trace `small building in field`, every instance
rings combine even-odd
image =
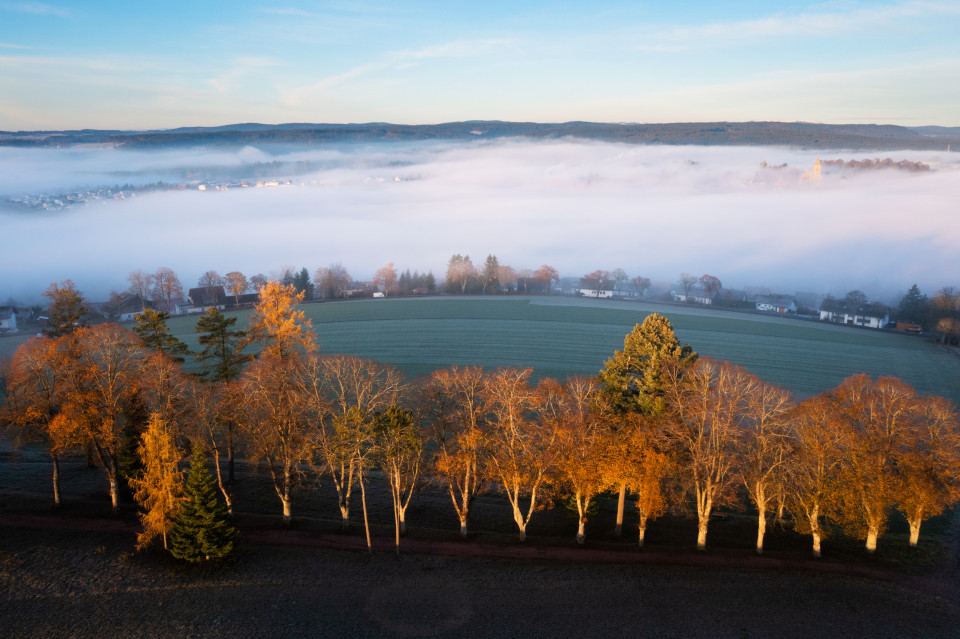
[[[698,287],[690,288],[689,294],[681,291],[671,290],[670,294],[674,301],[682,303],[695,303],[705,305],[712,305],[713,299],[708,294],[706,290]]]
[[[187,300],[185,304],[178,305],[177,310],[178,314],[202,313],[211,307],[221,310],[226,309],[226,301],[227,297],[223,286],[209,286],[189,289]]]
[[[754,300],[756,310],[762,312],[769,312],[781,314],[790,313],[796,313],[797,309],[795,298],[785,295],[757,295]]]

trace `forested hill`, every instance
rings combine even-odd
[[[647,124],[578,122],[547,123],[486,121],[470,121],[428,125],[403,125],[383,123],[353,124],[314,124],[300,123],[273,125],[249,123],[215,127],[196,127],[151,131],[107,131],[101,130],[0,132],[0,146],[47,146],[89,144],[110,144],[133,147],[218,146],[436,140],[459,140],[516,137],[536,139],[554,139],[568,137],[602,141],[646,144],[747,145],[754,146],[777,145],[811,148],[859,150],[940,149],[960,149],[960,127],[905,127],[893,125],[858,124],[840,125],[799,122],[728,122]]]

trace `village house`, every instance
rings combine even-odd
[[[695,303],[705,305],[712,305],[713,300],[703,288],[695,287],[690,289],[689,294],[674,290],[669,291],[671,296],[675,302],[684,303]]]
[[[889,315],[887,307],[881,304],[865,304],[853,309],[846,301],[828,298],[822,301],[820,312],[820,320],[833,323],[878,329],[883,328],[889,323]]]
[[[189,289],[186,303],[177,305],[176,314],[188,314],[205,312],[208,308],[213,307],[219,310],[224,310],[226,307],[227,296],[223,286],[209,286]]]
[[[17,330],[17,325],[16,321],[17,313],[13,307],[0,307],[0,331],[7,332],[12,332]]]
[[[797,309],[795,298],[785,295],[774,295],[757,295],[754,300],[756,310],[762,312],[771,312],[780,314],[789,313],[796,313]]]

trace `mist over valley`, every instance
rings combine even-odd
[[[855,287],[886,303],[915,282],[928,292],[952,283],[960,265],[960,225],[955,224],[955,194],[960,192],[960,160],[945,151],[848,152],[772,147],[634,145],[584,140],[503,138],[494,140],[389,142],[182,148],[122,148],[106,145],[24,148],[0,146],[0,247],[7,269],[0,283],[0,297],[36,303],[50,282],[71,278],[89,300],[105,299],[111,290],[125,290],[129,271],[170,266],[188,287],[205,271],[276,274],[282,266],[313,269],[340,261],[356,280],[368,280],[385,263],[442,276],[452,253],[469,254],[477,264],[489,254],[518,269],[550,264],[563,276],[578,277],[592,270],[621,268],[668,288],[682,272],[715,274],[726,287],[760,286],[788,293],[805,290],[842,295]],[[905,166],[853,168],[854,161],[888,158]],[[824,163],[819,177],[812,172],[818,156]]]

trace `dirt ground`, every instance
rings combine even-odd
[[[389,498],[374,476],[368,493],[376,548],[372,556],[365,551],[358,494],[352,531],[341,534],[332,486],[327,482],[302,489],[294,505],[295,525],[288,529],[279,524],[279,505],[265,475],[243,465],[235,485],[240,545],[235,560],[219,566],[185,566],[174,561],[161,548],[134,553],[137,524],[133,506],[111,516],[102,474],[76,458],[63,465],[64,505],[56,510],[50,505],[49,466],[43,456],[0,450],[0,634],[5,637],[95,636],[102,637],[236,636],[467,637],[593,636],[720,637],[941,637],[960,636],[960,583],[953,559],[953,527],[949,520],[930,525],[931,538],[912,554],[901,552],[902,536],[895,528],[881,540],[878,557],[864,558],[855,541],[827,540],[824,561],[809,560],[809,539],[775,527],[763,558],[752,554],[751,518],[745,513],[712,522],[707,553],[691,550],[696,524],[676,516],[652,524],[645,550],[636,550],[631,519],[626,538],[613,537],[613,503],[607,500],[588,526],[588,547],[579,549],[573,540],[576,524],[561,506],[535,514],[526,545],[517,542],[506,501],[495,493],[483,496],[474,511],[472,539],[460,542],[449,498],[437,487],[428,487],[409,512],[410,534],[401,541],[401,556],[394,555]]]

